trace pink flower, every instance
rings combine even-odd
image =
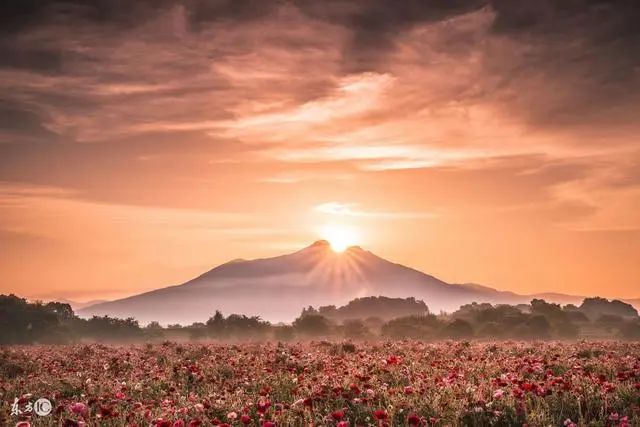
[[[262,414],[266,413],[271,404],[269,401],[262,401],[257,404],[257,411]]]
[[[88,408],[84,403],[80,402],[76,402],[70,406],[70,410],[75,414],[81,415],[84,416],[88,413]]]

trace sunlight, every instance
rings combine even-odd
[[[359,238],[357,231],[352,227],[335,224],[326,224],[323,228],[321,233],[324,239],[328,241],[333,251],[339,253],[345,251],[348,247],[358,244]]]

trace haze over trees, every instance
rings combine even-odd
[[[425,302],[411,298],[366,297],[356,299],[341,307],[330,306],[305,308],[291,324],[273,324],[255,316],[240,314],[225,315],[216,309],[209,319],[189,325],[171,325],[165,327],[154,321],[142,326],[133,318],[122,319],[106,316],[96,316],[86,319],[76,316],[69,304],[31,302],[13,295],[1,295],[0,300],[0,344],[12,344],[94,342],[128,342],[174,340],[255,341],[276,340],[281,341],[331,339],[364,340],[389,339],[454,340],[546,339],[611,338],[640,339],[640,319],[634,308],[619,301],[611,301],[601,298],[587,298],[580,306],[549,303],[541,299],[533,299],[530,304],[508,305],[494,305],[487,303],[474,303],[463,305],[453,313],[436,315],[430,312]]]

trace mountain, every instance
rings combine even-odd
[[[351,247],[341,253],[334,253],[327,241],[319,241],[294,253],[269,258],[250,260],[237,259],[219,266],[181,285],[167,287],[122,299],[90,306],[79,311],[80,316],[107,315],[119,317],[133,317],[144,323],[157,320],[164,324],[175,323],[187,324],[206,321],[217,309],[226,314],[236,313],[259,316],[272,322],[291,322],[306,306],[343,305],[356,298],[369,296],[410,297],[425,301],[432,312],[456,310],[459,306],[473,301],[516,304],[529,302],[531,297],[472,284],[450,284],[417,270],[388,261],[357,246]]]

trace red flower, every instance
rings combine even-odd
[[[242,416],[241,414],[240,420],[243,424],[247,425],[247,424],[251,423],[251,418],[247,414],[243,414]]]
[[[274,422],[270,421],[265,421],[262,423],[262,427],[276,427],[276,424]]]
[[[266,413],[266,412],[270,406],[271,405],[269,401],[265,401],[263,402],[259,402],[257,405],[257,411],[262,414]]]
[[[388,418],[388,414],[387,413],[384,409],[378,409],[374,411],[374,417],[378,420],[385,420]]]
[[[393,355],[391,356],[390,356],[386,359],[386,363],[389,365],[396,365],[400,363],[402,359],[397,356]]]
[[[345,414],[343,410],[337,410],[331,413],[331,416],[334,420],[339,421],[343,419]]]
[[[189,422],[188,427],[199,427],[202,425],[202,421],[199,419],[194,419]]]
[[[104,417],[108,417],[115,416],[115,412],[113,409],[113,408],[105,406],[100,406],[99,411],[100,416],[104,418]]]
[[[419,416],[415,414],[410,414],[407,419],[407,421],[408,425],[413,426],[418,426],[421,424],[421,420]]]

